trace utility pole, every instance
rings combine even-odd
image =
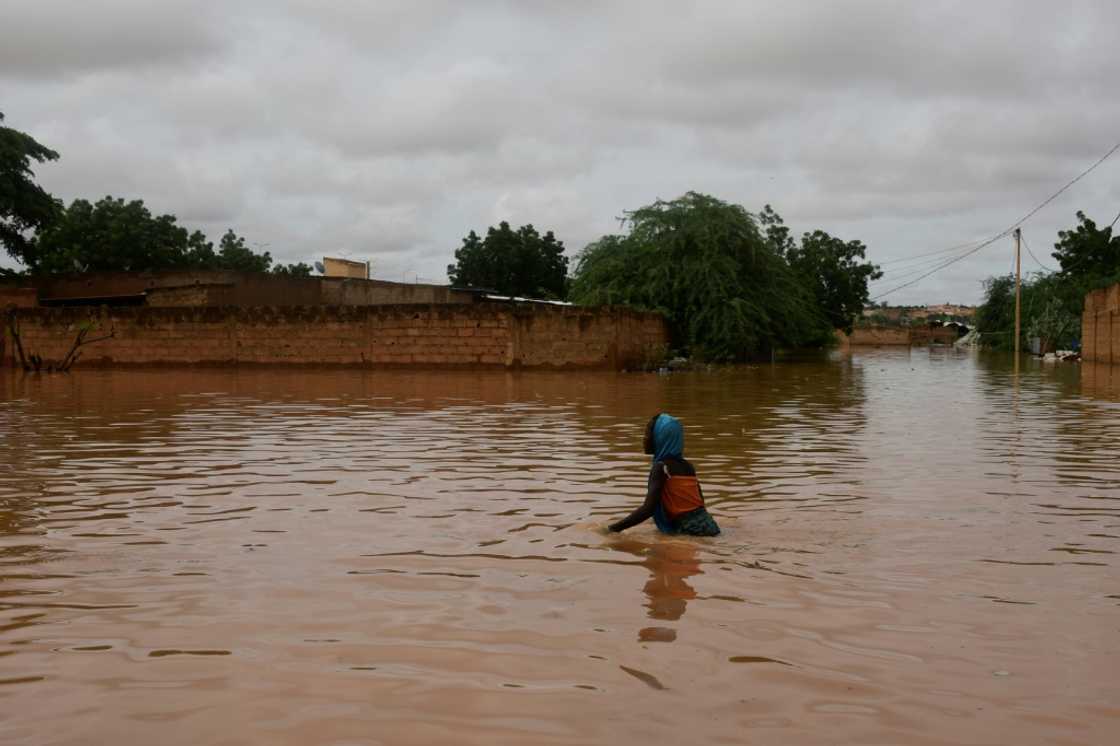
[[[1015,292],[1015,344],[1014,346],[1016,367],[1018,365],[1020,350],[1021,297],[1021,279],[1020,256],[1021,228],[1016,228],[1014,232],[1015,246],[1015,263],[1016,269]]]

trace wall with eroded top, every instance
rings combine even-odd
[[[91,337],[113,332],[114,337],[85,347],[79,365],[183,365],[248,364],[382,366],[574,367],[620,369],[636,367],[661,359],[668,343],[668,331],[661,315],[620,309],[505,304],[279,307],[236,308],[232,307],[33,308],[15,310],[26,354],[36,353],[46,360],[62,360],[70,346],[80,324],[92,318],[98,324]],[[3,354],[8,364],[18,364],[10,344]]]

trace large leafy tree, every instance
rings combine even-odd
[[[580,303],[629,305],[663,312],[671,323],[676,343],[698,356],[715,360],[740,360],[779,345],[823,344],[831,338],[832,330],[812,292],[791,267],[782,254],[792,247],[778,219],[765,223],[765,235],[749,211],[710,196],[691,192],[676,200],[660,201],[626,214],[627,234],[605,236],[589,245],[580,253],[572,287],[572,299]]]
[[[1080,336],[1080,315],[1084,294],[1079,285],[1071,283],[1058,273],[1040,272],[1028,276],[1021,282],[1021,346],[1026,349],[1031,338],[1037,337],[1047,349],[1064,348],[1072,345]],[[976,326],[986,347],[1008,350],[1014,348],[1015,281],[1013,275],[991,277],[984,281],[985,294],[983,304],[977,309]]]
[[[289,264],[277,264],[273,266],[271,270],[272,274],[293,277],[299,277],[303,278],[312,276],[312,266],[302,262]]]
[[[975,318],[977,330],[982,334],[982,338],[987,346],[1001,348],[1014,347],[1014,293],[1015,281],[1013,275],[992,276],[983,281],[984,291],[984,302],[978,307]]]
[[[1058,232],[1059,240],[1052,255],[1060,263],[1062,276],[1086,285],[1101,284],[1120,279],[1120,236],[1114,236],[1112,226],[1101,229],[1080,210],[1076,214],[1079,223],[1074,229]]]
[[[485,238],[480,238],[473,230],[464,238],[461,246],[455,253],[456,263],[448,266],[448,275],[452,285],[489,289],[503,295],[548,299],[561,299],[566,296],[568,259],[563,253],[564,245],[549,231],[542,236],[531,224],[525,225],[515,231],[503,220],[497,228],[489,227]]]
[[[129,201],[108,196],[94,203],[79,198],[58,214],[51,224],[40,230],[28,255],[29,269],[38,274],[95,271],[140,271],[181,269],[268,272],[273,259],[268,252],[258,254],[245,245],[245,240],[229,230],[222,237],[217,251],[200,231],[191,232],[179,225],[173,214],[153,215],[140,199]]]
[[[1090,290],[1120,281],[1120,237],[1113,237],[1112,226],[1101,228],[1080,210],[1076,214],[1078,224],[1072,229],[1060,231],[1052,256],[1059,262],[1060,271],[1032,274],[1021,283],[1021,343],[1024,349],[1032,336],[1052,345],[1068,345],[1080,338],[1080,319],[1086,293]],[[985,299],[977,313],[977,327],[985,344],[993,348],[1010,349],[1014,347],[1014,278],[1009,275],[985,280]]]
[[[219,245],[217,268],[221,269],[248,272],[268,272],[272,262],[271,254],[266,251],[258,255],[246,246],[244,238],[237,236],[230,228],[223,236]]]
[[[28,263],[33,272],[46,274],[80,271],[139,271],[143,270],[200,267],[211,261],[212,249],[200,232],[191,233],[176,223],[176,217],[169,215],[153,216],[141,200],[126,201],[108,196],[94,203],[81,199],[74,200],[51,224],[40,231]]]
[[[796,247],[796,242],[792,236],[790,230],[784,223],[783,218],[767,203],[757,217],[759,223],[770,246],[780,255],[785,256]]]
[[[0,125],[0,242],[12,257],[25,265],[31,260],[34,243],[26,235],[51,223],[59,211],[62,204],[34,182],[32,163],[43,163],[59,159],[58,153],[44,146],[26,133]],[[0,112],[0,123],[5,117]]]
[[[800,245],[790,245],[785,255],[794,271],[811,290],[819,307],[826,315],[832,327],[850,334],[855,320],[869,300],[868,282],[882,277],[882,273],[876,265],[864,261],[867,247],[859,240],[844,241],[819,230],[803,234]]]

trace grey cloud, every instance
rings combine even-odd
[[[818,228],[867,242],[872,259],[896,259],[990,235],[1001,230],[1091,162],[1116,140],[1120,107],[1112,93],[1120,56],[1113,39],[1120,8],[1109,2],[907,4],[891,2],[682,3],[352,2],[140,3],[119,1],[77,4],[16,2],[0,6],[0,25],[17,29],[0,49],[0,81],[7,124],[33,133],[63,158],[38,170],[45,186],[61,197],[136,196],[215,238],[230,226],[283,261],[311,260],[333,252],[371,260],[382,277],[440,279],[463,235],[505,219],[554,230],[572,254],[603,233],[616,231],[623,211],[695,188],[756,209],[771,202],[796,232]],[[1119,156],[1031,221],[1027,234],[1040,257],[1081,207],[1105,222],[1120,208]],[[994,247],[892,298],[905,302],[978,299],[980,278],[1008,268],[1006,246]],[[876,288],[887,289],[904,273],[892,268]]]
[[[6,29],[0,50],[0,77],[44,80],[63,75],[87,75],[98,71],[136,67],[167,66],[197,60],[216,53],[222,48],[224,35],[209,4],[169,1],[120,0],[77,3],[60,0],[16,0],[0,5],[0,28]]]

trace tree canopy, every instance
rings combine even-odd
[[[169,215],[153,216],[141,200],[126,201],[108,196],[94,203],[77,198],[47,226],[41,229],[25,255],[24,261],[34,273],[50,274],[80,271],[134,271],[169,268],[202,268],[213,255],[212,248],[200,232],[191,233],[176,223],[176,217]]]
[[[1030,338],[1038,337],[1046,347],[1070,345],[1080,339],[1080,319],[1087,291],[1120,281],[1120,237],[1112,237],[1112,226],[1101,229],[1082,212],[1077,211],[1078,225],[1070,230],[1059,231],[1052,255],[1059,263],[1060,271],[1035,273],[1023,279],[1021,290],[1021,343],[1024,348]],[[985,345],[999,349],[1012,349],[1014,345],[1014,277],[1009,275],[988,278],[985,282],[985,300],[976,313],[977,328]]]
[[[1109,284],[1120,280],[1120,236],[1113,236],[1113,226],[1101,229],[1080,210],[1076,214],[1078,225],[1071,230],[1059,231],[1052,257],[1059,262],[1062,275],[1070,280],[1075,279],[1089,286]]]
[[[33,181],[32,162],[42,163],[59,159],[59,155],[23,132],[0,126],[0,242],[12,257],[34,274],[49,274],[82,271],[136,271],[182,269],[266,272],[301,277],[311,276],[312,267],[304,263],[274,266],[270,252],[255,252],[230,229],[222,236],[217,251],[202,233],[181,227],[172,214],[154,216],[141,200],[128,201],[108,196],[94,203],[77,198],[67,208]],[[16,276],[15,272],[0,267],[0,277]]]
[[[52,223],[40,231],[26,252],[26,260],[32,272],[44,274],[92,271],[219,270],[280,274],[297,277],[309,277],[312,273],[311,265],[304,263],[274,265],[270,252],[255,252],[232,230],[227,230],[220,240],[217,248],[199,231],[190,232],[177,224],[176,218],[168,214],[154,216],[141,200],[127,201],[109,196],[94,203],[79,199],[60,212]]]
[[[302,262],[290,264],[278,264],[272,267],[271,272],[274,274],[295,277],[311,277],[313,270],[312,266]]]
[[[46,226],[54,219],[61,207],[60,203],[35,182],[31,164],[58,160],[59,154],[42,145],[28,134],[0,125],[0,243],[17,260],[26,263],[26,256],[32,244],[26,234]],[[5,118],[0,112],[0,123]]]
[[[563,254],[564,247],[551,230],[541,236],[530,223],[514,231],[507,222],[502,221],[497,228],[489,227],[485,238],[480,238],[473,230],[462,240],[462,245],[455,253],[456,263],[448,266],[448,277],[453,285],[492,290],[501,295],[546,299],[563,299],[567,293],[568,258]]]
[[[668,317],[677,345],[687,347],[693,355],[715,360],[740,360],[776,346],[822,345],[830,342],[837,320],[848,326],[867,295],[866,282],[878,269],[855,261],[863,256],[863,245],[858,242],[845,243],[822,232],[806,235],[799,247],[780,218],[768,205],[757,218],[744,208],[694,191],[675,200],[658,202],[625,214],[626,234],[605,236],[587,246],[579,255],[570,295],[575,302],[589,304],[620,304],[660,311]],[[846,270],[852,278],[839,277]]]
[[[868,282],[882,277],[882,273],[876,265],[864,262],[866,246],[858,240],[844,241],[820,230],[803,235],[799,246],[790,242],[785,256],[793,269],[812,291],[818,305],[826,315],[831,326],[850,334],[855,320],[869,300]]]

